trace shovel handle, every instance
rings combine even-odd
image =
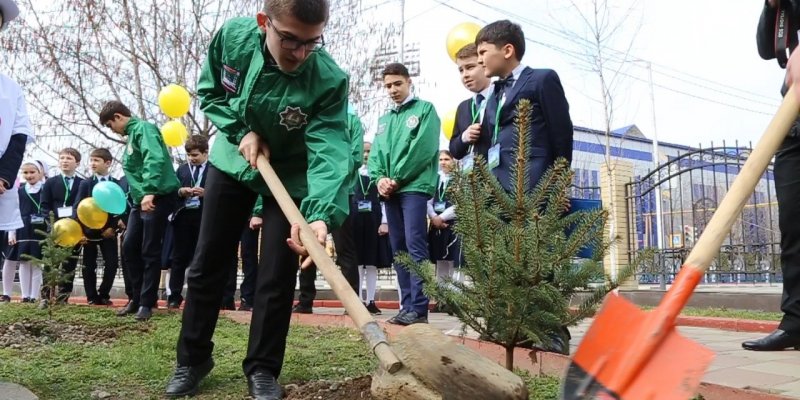
[[[685,261],[684,267],[694,268],[700,273],[704,273],[719,252],[720,246],[730,231],[732,225],[738,218],[743,208],[768,166],[770,161],[777,151],[797,118],[800,107],[796,98],[793,85],[785,95],[780,107],[744,164],[729,190],[723,199]]]
[[[303,245],[307,250],[311,258],[336,295],[342,302],[349,317],[355,322],[362,334],[369,343],[374,353],[379,360],[383,369],[391,373],[396,372],[402,367],[402,363],[394,353],[388,344],[385,335],[322,246],[317,240],[316,236],[307,223],[267,159],[262,153],[257,156],[257,167],[271,192],[290,224],[298,224],[300,228],[300,237]]]

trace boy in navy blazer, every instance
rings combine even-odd
[[[182,291],[185,281],[185,272],[194,255],[199,233],[202,211],[205,181],[208,168],[208,141],[205,137],[198,135],[192,135],[186,141],[185,148],[189,162],[180,166],[176,173],[181,186],[178,191],[179,205],[173,216],[172,222],[174,231],[174,243],[172,251],[169,283],[170,293],[168,300],[168,309],[178,309],[183,301]]]
[[[457,108],[454,127],[450,141],[449,148],[453,157],[462,161],[464,167],[471,163],[473,154],[480,154],[485,158],[489,149],[491,138],[487,135],[481,135],[485,109],[492,91],[491,79],[486,75],[484,67],[478,61],[477,46],[471,43],[459,50],[456,54],[456,62],[462,83],[469,91],[473,93],[471,97],[461,102]]]
[[[512,191],[511,172],[516,153],[517,133],[514,121],[519,100],[528,99],[532,106],[528,168],[529,180],[526,190],[532,190],[547,169],[561,156],[571,162],[573,141],[573,127],[569,113],[569,106],[557,73],[549,69],[533,69],[520,64],[526,48],[524,35],[520,26],[507,20],[502,20],[490,24],[481,29],[476,38],[479,64],[484,65],[486,76],[499,78],[494,84],[494,90],[487,103],[479,143],[488,146],[486,158],[491,169],[505,190]]]
[[[513,192],[512,171],[517,149],[518,133],[514,123],[517,106],[522,99],[530,100],[531,104],[528,162],[528,181],[524,190],[531,191],[546,172],[560,156],[571,162],[573,141],[573,127],[569,113],[569,107],[559,78],[555,71],[548,69],[533,69],[520,64],[526,48],[524,35],[520,26],[507,20],[502,20],[489,24],[480,30],[476,38],[478,62],[484,66],[487,77],[497,77],[490,97],[487,104],[482,124],[481,138],[489,138],[486,160],[494,175],[507,192]],[[548,340],[538,346],[541,350],[569,354],[569,332],[565,326],[560,331],[552,332]]]
[[[91,305],[113,305],[110,299],[110,293],[118,268],[118,251],[117,232],[119,216],[109,214],[106,224],[100,229],[91,229],[84,226],[83,230],[87,241],[83,246],[83,266],[82,271],[87,302]],[[75,203],[76,207],[82,200],[91,196],[95,185],[100,182],[107,181],[119,184],[118,180],[110,176],[109,170],[113,159],[111,152],[105,148],[96,148],[89,155],[89,165],[93,173],[92,177],[81,182]],[[98,248],[102,255],[104,263],[103,277],[98,291],[96,271],[97,267]]]
[[[75,148],[65,148],[59,152],[59,167],[61,173],[46,180],[43,186],[41,196],[41,206],[42,212],[48,220],[50,212],[54,213],[56,220],[67,218],[78,219],[74,212],[74,207],[77,203],[79,187],[83,179],[76,175],[76,170],[81,160],[81,154]],[[74,272],[77,265],[77,256],[80,250],[80,244],[73,251],[74,257],[69,259],[63,266],[64,272],[73,276],[59,286],[58,302],[66,303],[73,289]],[[44,288],[42,297],[44,306],[46,306],[46,299],[49,295]]]

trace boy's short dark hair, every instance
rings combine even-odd
[[[113,157],[110,151],[106,148],[96,148],[90,152],[90,158],[99,158],[106,162],[110,162],[113,161]]]
[[[508,20],[501,20],[489,24],[482,28],[478,33],[476,37],[475,44],[488,43],[493,44],[498,47],[502,47],[508,44],[514,46],[516,59],[521,62],[525,52],[525,41],[524,34],[520,25],[514,23]]]
[[[294,17],[301,22],[308,25],[319,25],[328,21],[330,8],[328,0],[265,0],[263,9],[265,14],[274,19],[280,19],[285,16],[290,15]]]
[[[458,50],[456,54],[456,59],[464,59],[478,56],[476,43],[470,43]]]
[[[130,117],[131,113],[130,109],[121,102],[116,100],[112,100],[106,102],[103,106],[99,114],[99,123],[103,125],[112,120],[115,114],[120,114],[126,117]]]
[[[209,148],[208,144],[208,140],[205,136],[201,135],[190,135],[185,143],[185,151],[188,153],[194,150],[197,150],[201,153],[207,153]]]
[[[382,72],[382,77],[389,75],[400,75],[408,79],[410,76],[409,72],[405,65],[401,63],[388,63],[384,68]]]
[[[65,155],[70,155],[79,163],[81,160],[81,155],[77,149],[69,147],[60,150],[59,152],[59,156],[62,155],[67,154]]]

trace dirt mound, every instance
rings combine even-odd
[[[313,381],[301,384],[289,384],[285,386],[287,400],[370,400],[374,398],[370,395],[371,376],[363,376],[356,378],[346,378],[341,381],[331,381],[325,380]]]

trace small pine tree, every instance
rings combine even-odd
[[[72,247],[64,247],[56,243],[57,236],[55,230],[47,232],[38,229],[34,232],[45,239],[40,241],[41,247],[42,257],[38,258],[28,255],[23,255],[23,258],[38,266],[42,269],[43,281],[42,300],[47,304],[48,316],[52,320],[52,311],[58,297],[58,286],[72,280],[74,273],[64,271],[63,266],[65,262],[74,257]],[[53,227],[55,222],[52,211],[49,216],[49,226]]]
[[[414,263],[406,253],[399,260],[422,278],[426,293],[451,307],[460,320],[487,340],[506,348],[506,368],[513,370],[513,349],[523,345],[540,347],[562,332],[564,327],[573,325],[593,313],[596,306],[608,292],[619,285],[603,274],[601,260],[608,246],[602,237],[608,214],[603,210],[590,210],[568,213],[569,205],[568,191],[573,175],[566,160],[560,158],[531,191],[528,187],[528,156],[530,136],[530,102],[522,99],[517,108],[516,128],[519,132],[514,166],[512,172],[513,192],[507,193],[493,175],[481,157],[476,157],[472,173],[457,173],[449,191],[456,208],[457,222],[454,229],[461,238],[464,263],[461,272],[467,279],[463,282],[448,280],[439,282],[430,263]],[[600,282],[575,312],[570,307],[570,300],[578,290],[586,289]],[[577,263],[574,258],[586,245],[594,248],[593,259]],[[620,281],[631,276],[630,270],[620,273]]]

